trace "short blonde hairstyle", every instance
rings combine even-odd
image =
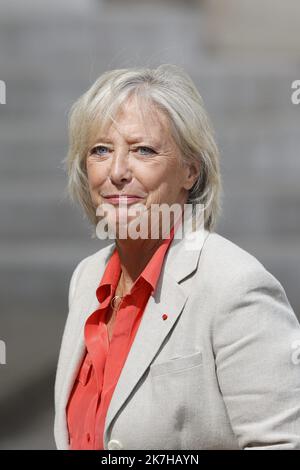
[[[86,167],[86,158],[88,153],[90,140],[95,130],[104,129],[109,123],[114,122],[114,117],[129,97],[146,100],[150,106],[140,106],[141,114],[145,113],[153,106],[167,116],[173,137],[180,150],[183,161],[188,163],[194,161],[200,163],[200,176],[189,191],[187,202],[192,204],[193,214],[197,204],[202,204],[204,208],[204,224],[206,229],[210,231],[214,229],[221,210],[221,198],[222,188],[219,161],[219,152],[214,137],[214,133],[203,104],[203,100],[193,82],[186,72],[179,67],[171,64],[163,64],[154,69],[144,67],[111,70],[102,74],[95,82],[72,106],[69,115],[69,147],[67,156],[65,160],[68,174],[68,191],[72,199],[79,202],[92,224],[96,225],[98,221],[95,208],[92,202],[89,188]]]

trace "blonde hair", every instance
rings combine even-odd
[[[147,101],[150,106],[140,106],[141,114],[148,112],[153,105],[167,116],[173,137],[181,152],[183,162],[197,161],[200,165],[200,173],[197,180],[189,191],[187,202],[193,205],[193,214],[196,204],[204,204],[204,224],[206,229],[210,231],[214,229],[221,210],[221,198],[222,188],[219,161],[219,152],[214,137],[213,130],[203,104],[203,100],[193,82],[186,72],[179,67],[171,64],[163,64],[154,69],[143,67],[111,70],[102,74],[95,82],[72,106],[69,115],[69,147],[67,156],[65,160],[68,174],[68,191],[72,199],[80,203],[91,222],[96,226],[97,220],[96,211],[92,202],[89,189],[86,168],[86,160],[90,139],[95,129],[103,128],[114,120],[114,116],[129,97],[141,98]]]

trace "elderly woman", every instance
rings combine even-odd
[[[253,256],[214,231],[220,208],[221,179],[217,149],[201,97],[189,76],[178,67],[166,64],[155,69],[139,68],[114,70],[104,73],[72,107],[70,119],[70,144],[68,156],[69,189],[81,204],[98,232],[99,238],[104,238],[101,222],[105,221],[111,240],[94,254],[82,260],[73,272],[69,289],[69,311],[60,351],[55,384],[55,438],[58,449],[186,449],[300,449],[300,326],[280,282]],[[157,237],[147,233],[137,230],[145,220],[159,232]],[[158,211],[159,219],[154,217],[156,208],[167,207],[171,211]],[[166,230],[162,225],[167,218],[170,223]],[[182,210],[172,212],[174,206]]]

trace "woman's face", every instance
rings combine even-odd
[[[86,162],[89,187],[93,204],[96,208],[103,203],[115,204],[111,208],[119,215],[130,208],[135,204],[143,204],[149,211],[152,204],[166,204],[171,205],[175,203],[183,204],[187,201],[188,191],[196,181],[198,174],[196,168],[182,164],[180,152],[170,132],[168,119],[163,113],[156,109],[152,108],[150,113],[146,109],[144,121],[141,117],[135,101],[129,98],[123,106],[116,117],[116,124],[112,123],[104,135],[96,135],[89,148]],[[122,207],[108,195],[121,195],[138,196],[138,200],[121,199]],[[127,223],[130,221],[127,213]],[[110,216],[107,212],[107,221]]]

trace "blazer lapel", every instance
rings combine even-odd
[[[148,367],[181,313],[188,298],[188,293],[180,283],[188,276],[197,269],[200,253],[209,232],[203,229],[194,241],[187,238],[173,240],[166,255],[157,287],[147,303],[142,319],[111,399],[105,421],[104,441],[106,444],[109,428],[114,418]],[[161,318],[165,312],[168,316],[167,322]]]
[[[104,442],[106,442],[106,438],[110,424],[120,408],[128,397],[150,364],[181,312],[185,304],[187,297],[183,290],[171,276],[165,273],[160,284],[161,290],[161,295],[157,291],[154,296],[150,296],[137,332],[116,386],[109,406],[106,418],[105,427]],[[162,318],[163,313],[168,313],[168,318],[166,322]]]

